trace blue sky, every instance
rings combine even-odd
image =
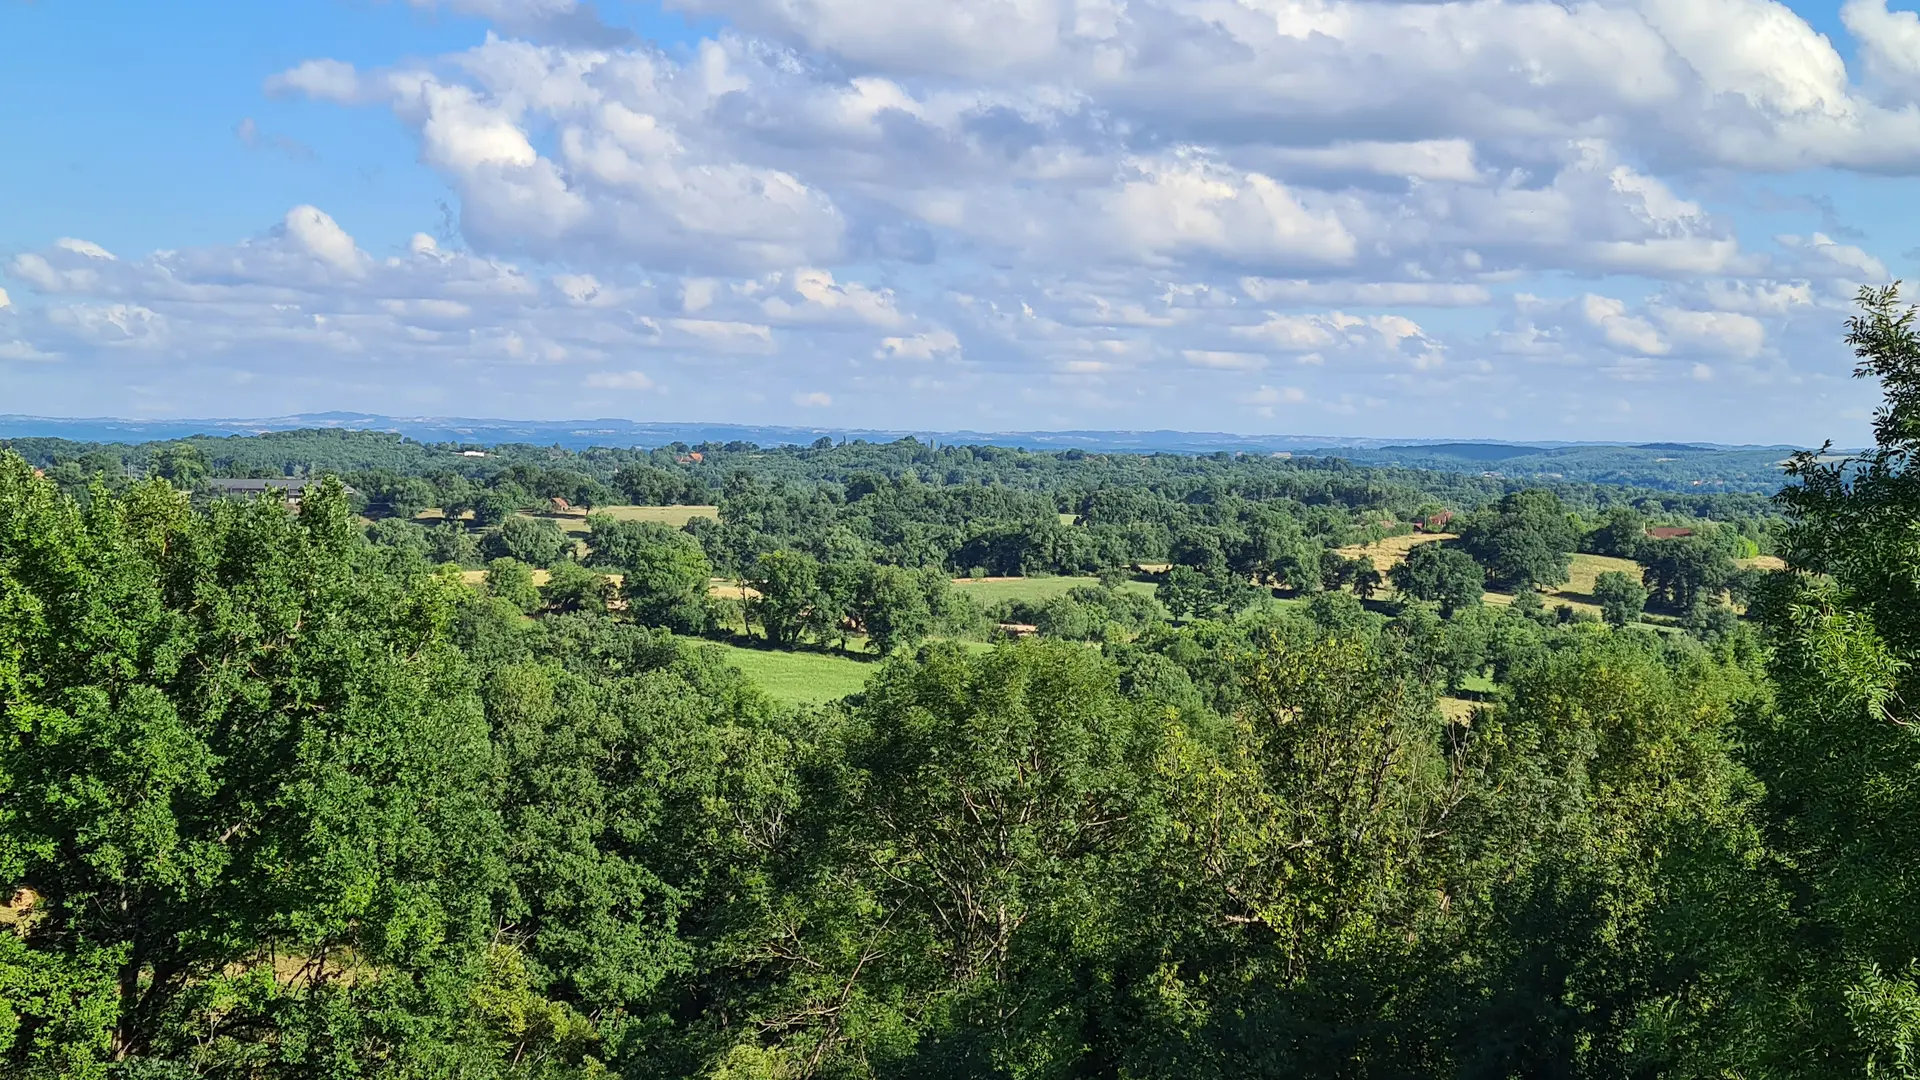
[[[338,408],[402,414],[625,418],[941,428],[1163,428],[1383,436],[1861,442],[1874,399],[1837,340],[1854,290],[1913,274],[1920,257],[1912,175],[1920,166],[1920,18],[1878,0],[1791,8],[1762,0],[1446,4],[1300,0],[606,0],[280,0],[273,2],[0,1],[0,290],[0,413],[246,417]]]

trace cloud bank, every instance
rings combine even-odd
[[[262,93],[397,118],[459,209],[453,235],[356,238],[322,206],[302,205],[233,244],[132,255],[76,238],[6,257],[0,305],[0,370],[45,395],[80,368],[114,372],[127,402],[181,409],[192,385],[264,407],[454,408],[533,415],[776,421],[804,408],[812,421],[950,427],[1189,427],[1367,434],[1812,439],[1859,430],[1864,400],[1835,341],[1851,293],[1890,276],[1881,256],[1824,232],[1763,234],[1741,213],[1742,195],[1775,177],[1825,170],[1904,175],[1920,167],[1920,21],[1877,0],[1851,0],[1842,11],[1858,70],[1790,8],[1767,0],[1392,3],[1339,0],[678,0],[672,6],[725,27],[689,49],[657,46],[575,0],[450,0],[495,28],[472,49],[367,68],[316,56],[266,80]]]

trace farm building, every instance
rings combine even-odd
[[[562,514],[572,511],[572,507],[567,499],[556,496],[548,499],[548,507],[551,513]]]
[[[1444,529],[1455,516],[1451,510],[1443,510],[1428,516],[1424,519],[1416,521],[1415,525],[1423,531],[1434,532]]]
[[[1694,529],[1683,527],[1657,526],[1648,529],[1647,534],[1650,538],[1658,540],[1684,538],[1694,536]]]
[[[1039,633],[1037,625],[1018,623],[1000,623],[997,628],[1003,635],[1010,638],[1023,638],[1035,636]]]

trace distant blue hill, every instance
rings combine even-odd
[[[223,436],[315,428],[388,431],[423,441],[483,444],[526,443],[581,449],[592,446],[649,447],[674,443],[746,441],[764,445],[805,444],[823,436],[889,441],[908,436],[957,444],[989,444],[1037,449],[1079,449],[1098,452],[1148,452],[1205,453],[1218,451],[1320,453],[1336,449],[1369,450],[1385,455],[1448,457],[1473,461],[1496,461],[1579,446],[1631,447],[1623,443],[1541,442],[1521,445],[1493,440],[1473,441],[1279,435],[1249,435],[1215,432],[1082,430],[989,432],[775,426],[714,423],[653,423],[616,419],[545,421],[435,417],[397,417],[349,412],[322,412],[266,418],[155,420],[0,415],[0,438],[49,437],[78,441],[135,443],[200,435]],[[1794,448],[1655,443],[1637,447],[1648,450],[1758,450],[1787,452]]]
[[[1458,443],[1406,444],[1380,447],[1380,453],[1400,453],[1412,456],[1443,456],[1469,461],[1497,461],[1546,452],[1550,448],[1541,446],[1485,442]]]
[[[1349,438],[1293,435],[1248,435],[1214,432],[1076,430],[992,432],[771,426],[715,423],[650,423],[616,419],[547,421],[430,417],[392,417],[344,411],[255,419],[147,420],[0,416],[0,439],[53,438],[76,442],[135,444],[200,436],[218,439],[309,429],[393,433],[424,443],[470,448],[520,444],[582,450],[592,447],[650,448],[668,445],[743,442],[765,447],[810,444],[821,438],[890,442],[908,436],[945,445],[995,445],[1045,451],[1206,454],[1223,452],[1279,456],[1341,458],[1356,464],[1477,474],[1518,483],[1597,483],[1701,494],[1723,492],[1774,493],[1782,484],[1781,461],[1796,448],[1788,446],[1729,446],[1666,442],[1636,444]],[[42,456],[57,452],[42,446]]]

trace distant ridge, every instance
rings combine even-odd
[[[1442,456],[1472,461],[1495,461],[1548,452],[1549,448],[1537,445],[1527,445],[1490,442],[1454,442],[1446,443],[1392,445],[1379,448],[1382,453],[1400,452],[1424,456]]]
[[[1215,451],[1321,453],[1336,450],[1361,450],[1417,456],[1444,456],[1467,461],[1496,461],[1568,447],[1603,446],[1644,449],[1683,449],[1691,452],[1758,449],[1792,451],[1795,446],[1727,446],[1700,444],[1569,442],[1507,443],[1495,440],[1396,439],[1273,434],[1251,435],[1217,432],[1094,430],[988,432],[781,426],[716,423],[659,423],[610,418],[555,421],[534,421],[449,417],[397,417],[350,412],[321,412],[264,418],[140,419],[110,418],[66,418],[0,414],[0,438],[48,437],[91,442],[141,442],[204,435],[217,437],[314,428],[394,432],[422,441],[484,444],[527,443],[582,449],[592,446],[649,447],[674,443],[746,441],[763,445],[804,444],[823,436],[887,442],[909,436],[956,444],[991,444],[1038,449],[1132,452],[1210,453]]]

